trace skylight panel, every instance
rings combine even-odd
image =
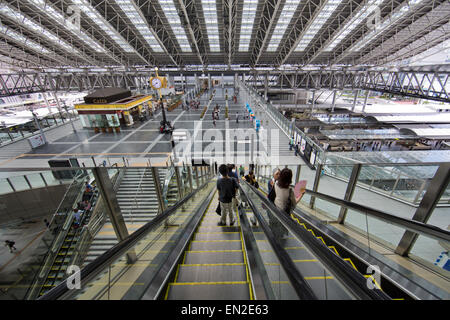
[[[83,41],[91,48],[97,52],[106,53],[106,50],[84,32],[80,30],[72,30],[66,22],[66,18],[61,14],[54,9],[47,3],[43,0],[27,0],[32,3],[41,10],[41,11],[49,16],[56,22],[64,27]]]
[[[220,43],[218,26],[218,22],[216,8],[216,0],[202,0],[203,11],[206,27],[210,49],[211,52],[220,52]]]
[[[253,27],[256,11],[258,3],[258,0],[244,0],[243,8],[242,13],[242,17],[240,34],[239,47],[239,51],[248,51],[250,43]]]
[[[387,29],[387,27],[395,23],[408,12],[417,5],[421,3],[424,0],[413,0],[408,3],[403,5],[384,20],[381,24],[377,26],[362,39],[357,42],[350,50],[352,52],[358,51],[365,46],[371,41],[379,34],[383,31]]]
[[[184,29],[182,25],[175,6],[173,0],[158,0],[163,11],[170,25],[180,47],[183,52],[192,52],[192,50],[187,37]]]
[[[14,39],[14,41],[23,45],[38,52],[51,55],[53,54],[51,51],[37,43],[33,41],[19,33],[8,27],[3,25],[4,24],[0,24],[0,33],[13,39]]]
[[[384,0],[372,0],[365,6],[361,9],[359,13],[352,18],[342,29],[343,31],[334,37],[332,41],[323,51],[331,51],[346,37],[364,20],[378,8],[378,7]]]
[[[156,52],[164,52],[164,51],[147,25],[141,16],[138,12],[136,7],[131,4],[129,0],[115,0],[121,9],[134,24],[136,28],[141,35],[146,41],[149,45],[152,50]]]
[[[81,55],[81,53],[75,48],[60,38],[56,36],[43,27],[39,25],[21,13],[17,11],[10,7],[4,4],[0,6],[0,12],[1,12],[19,24],[33,31],[42,35],[49,40],[54,43],[63,48],[69,52],[74,53]]]
[[[295,51],[304,51],[309,44],[317,33],[322,27],[333,13],[343,0],[329,0],[319,13],[316,18],[308,28],[300,42],[299,42]]]
[[[78,6],[83,13],[89,17],[91,21],[95,24],[121,47],[125,52],[130,53],[134,53],[135,51],[122,37],[118,35],[117,31],[101,16],[93,7],[84,0],[72,0],[72,2]]]
[[[296,10],[301,1],[302,0],[286,0],[286,1],[274,30],[267,48],[267,51],[272,52],[276,51],[283,37],[288,26],[289,25]]]

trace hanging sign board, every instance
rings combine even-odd
[[[39,147],[45,144],[44,140],[41,134],[39,134],[32,137],[28,138],[28,140],[30,144],[32,149],[38,148]]]

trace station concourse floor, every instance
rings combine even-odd
[[[143,166],[150,159],[151,164],[164,164],[172,150],[170,134],[159,134],[159,123],[162,119],[161,111],[157,111],[157,115],[152,119],[142,122],[136,122],[132,126],[121,128],[121,133],[95,133],[92,129],[82,128],[78,120],[76,124],[77,132],[73,132],[71,125],[64,127],[65,133],[60,133],[55,137],[49,132],[49,144],[32,150],[22,140],[21,147],[5,146],[5,152],[9,157],[0,157],[0,168],[11,168],[48,167],[48,160],[74,158],[79,160],[80,165],[93,166],[92,157],[97,165],[106,159],[109,164],[122,163],[122,158],[134,159]],[[200,97],[200,107],[196,110],[183,110],[179,107],[170,112],[166,111],[166,118],[178,131],[182,131],[192,136],[197,129],[201,135],[197,134],[190,146],[182,145],[187,143],[180,141],[175,144],[182,148],[190,148],[192,158],[209,158],[210,156],[201,151],[212,142],[210,135],[218,137],[214,142],[217,147],[221,141],[223,152],[216,152],[217,158],[223,158],[225,154],[224,140],[227,132],[233,132],[237,129],[247,130],[253,127],[251,121],[243,118],[246,112],[244,100],[239,98],[237,105],[230,100],[228,104],[230,120],[225,121],[225,91],[217,87],[214,99],[208,104],[211,90]],[[285,135],[280,134],[279,139],[274,145],[280,153],[280,158],[286,163],[299,160],[288,151],[289,141]],[[245,146],[233,145],[238,154],[250,162],[250,144],[248,140]],[[214,127],[211,114],[216,105],[220,106],[219,119]],[[278,128],[271,120],[264,128]],[[206,105],[208,108],[202,120],[200,116]],[[229,97],[233,96],[233,88],[227,88]],[[235,120],[237,111],[240,115],[238,124]],[[203,142],[198,142],[201,137],[205,138]],[[267,149],[260,152],[266,153]]]

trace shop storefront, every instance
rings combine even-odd
[[[118,88],[109,88],[99,90],[85,97],[85,103],[76,105],[75,108],[78,112],[83,127],[88,128],[92,128],[97,132],[107,132],[120,131],[120,127],[130,126],[137,121],[147,118],[149,114],[153,112],[152,96],[146,95],[140,95],[132,96],[130,91]]]

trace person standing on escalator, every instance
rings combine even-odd
[[[217,188],[219,195],[219,200],[221,211],[221,219],[218,224],[220,226],[226,225],[226,218],[228,212],[230,222],[230,226],[234,225],[235,221],[233,214],[232,205],[233,198],[236,196],[236,192],[238,188],[238,184],[234,178],[229,177],[228,173],[228,169],[227,165],[223,164],[219,166],[219,171],[222,177],[218,179],[217,184]]]

